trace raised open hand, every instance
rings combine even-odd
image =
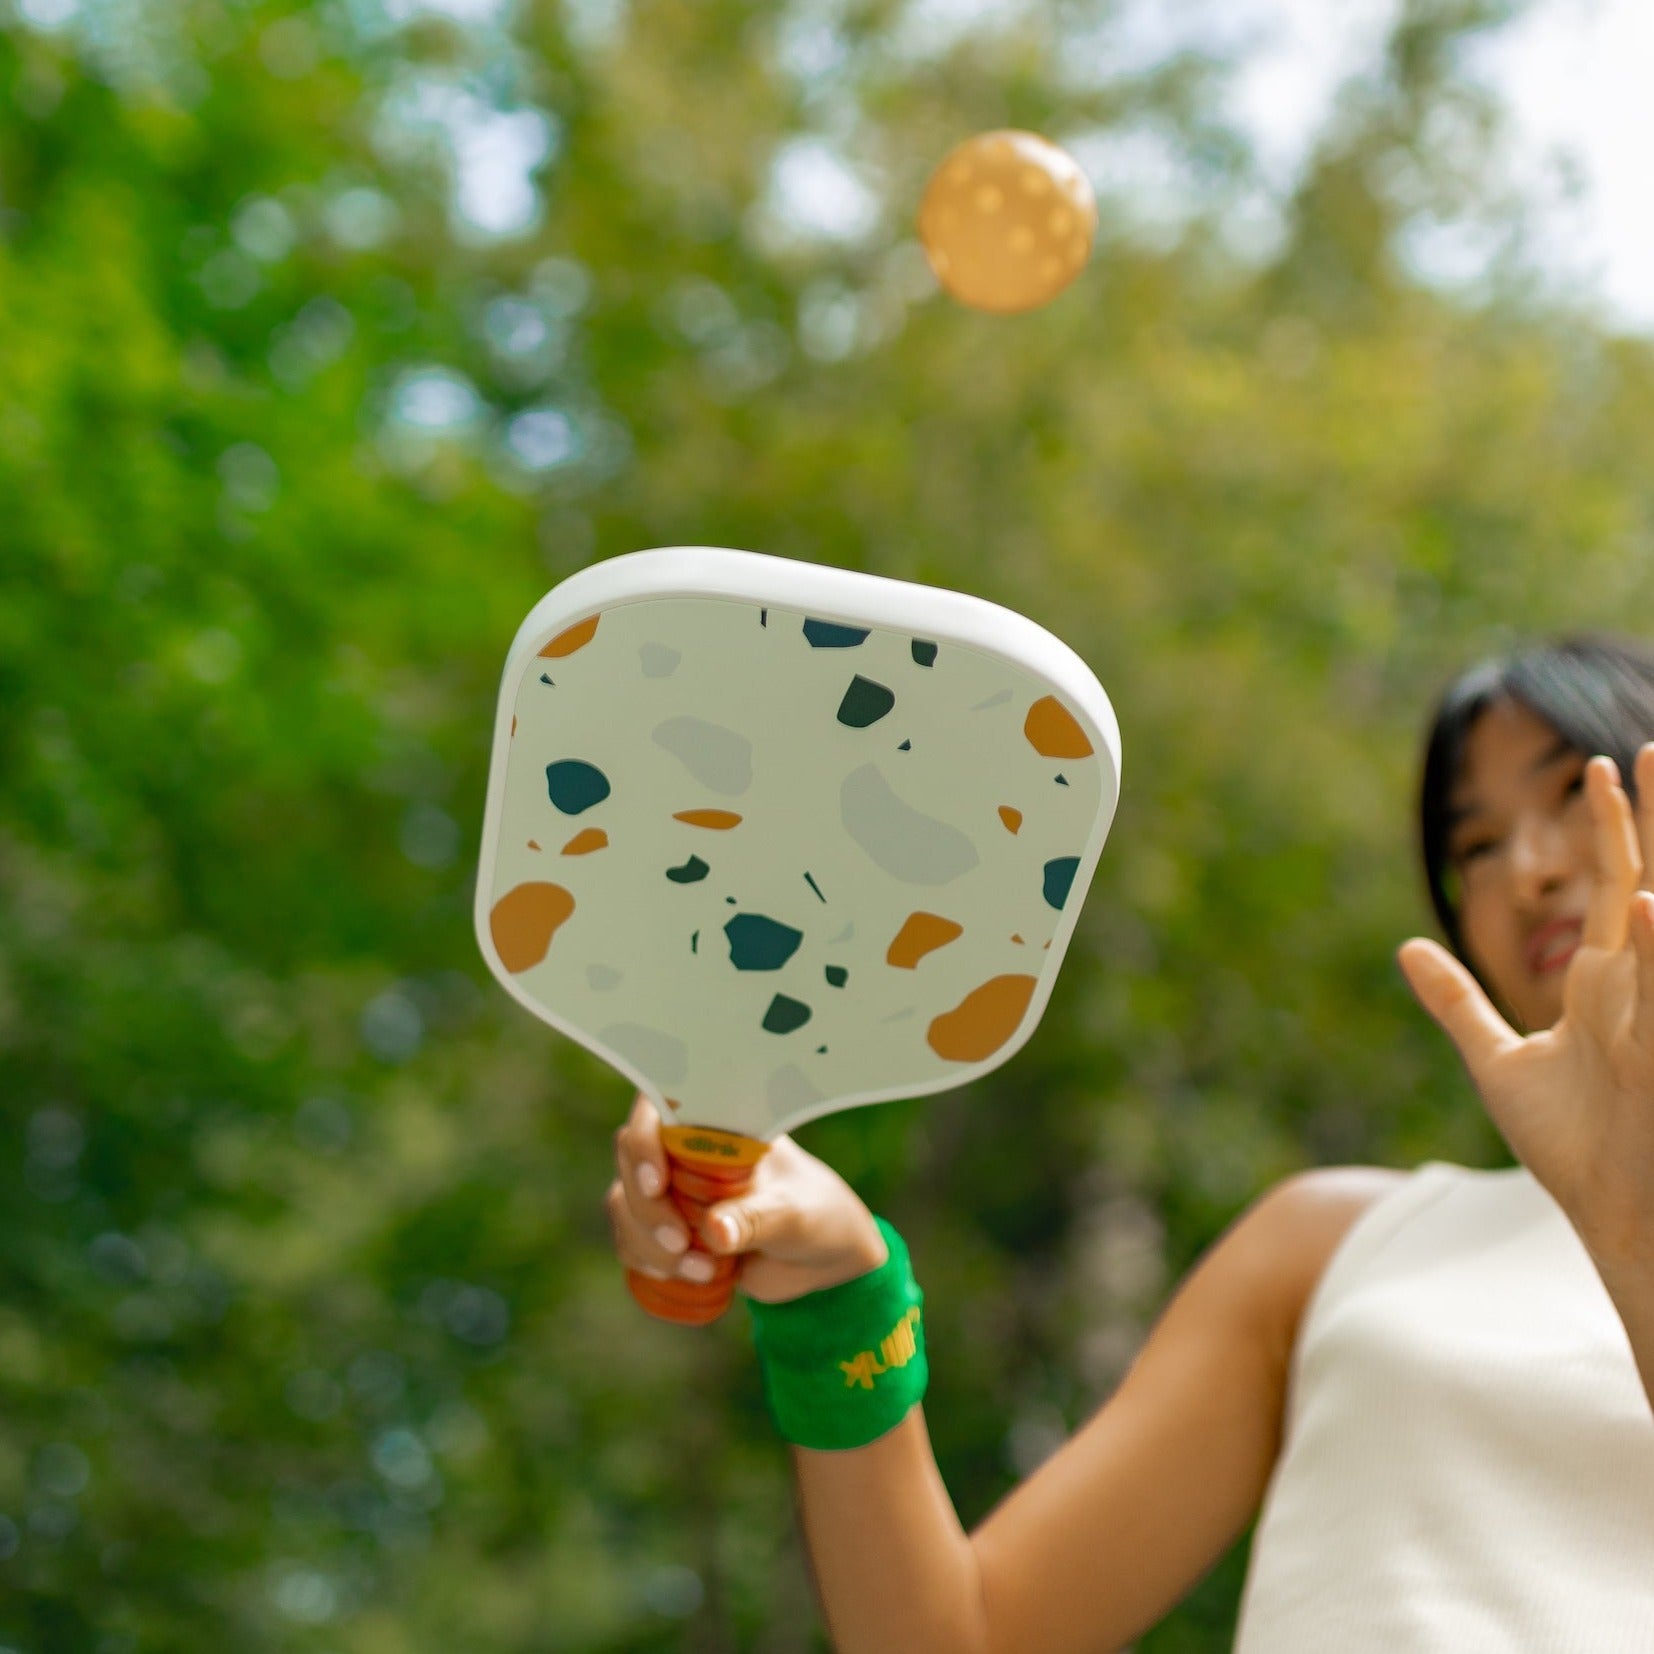
[[[1441,946],[1421,937],[1403,943],[1397,959],[1414,994],[1456,1045],[1491,1117],[1513,1152],[1561,1205],[1597,1261],[1654,1267],[1654,742],[1642,747],[1636,762],[1637,807],[1634,811],[1612,759],[1594,757],[1585,770],[1594,849],[1590,893],[1579,947],[1568,964],[1562,987],[1563,1014],[1552,1027],[1523,1036],[1509,1025],[1468,970]]]

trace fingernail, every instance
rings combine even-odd
[[[652,1163],[645,1162],[639,1166],[636,1176],[639,1187],[646,1198],[653,1198],[659,1195],[661,1188],[661,1180],[660,1175]]]
[[[655,1231],[655,1237],[662,1248],[674,1254],[680,1254],[687,1250],[688,1242],[684,1234],[679,1230],[669,1225],[662,1225]]]
[[[687,1257],[679,1264],[679,1271],[682,1276],[693,1281],[704,1283],[710,1280],[714,1272],[713,1260],[698,1252]]]

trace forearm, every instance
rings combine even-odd
[[[803,1530],[822,1612],[838,1654],[981,1654],[987,1645],[977,1558],[936,1467],[921,1408],[916,1405],[898,1426],[868,1445],[842,1452],[792,1449]]]
[[[1650,1408],[1654,1412],[1654,1263],[1631,1258],[1598,1258],[1594,1260],[1625,1327]]]

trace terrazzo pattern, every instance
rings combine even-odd
[[[917,1092],[1005,1048],[1025,1021],[1080,862],[1102,804],[1103,781],[1087,732],[1043,681],[979,650],[722,598],[680,597],[626,601],[551,638],[517,684],[487,927],[498,960],[519,986],[607,1059],[617,1055],[650,1080],[677,1119],[767,1136],[840,1100],[901,1085]]]

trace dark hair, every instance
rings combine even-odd
[[[1634,798],[1633,762],[1638,748],[1654,737],[1654,648],[1631,640],[1603,635],[1587,635],[1557,640],[1477,664],[1459,676],[1441,695],[1430,724],[1419,796],[1420,838],[1425,875],[1434,911],[1451,948],[1468,966],[1447,854],[1448,795],[1458,778],[1467,736],[1474,722],[1496,701],[1512,700],[1551,726],[1575,749],[1588,756],[1605,754],[1616,761],[1628,793]]]

